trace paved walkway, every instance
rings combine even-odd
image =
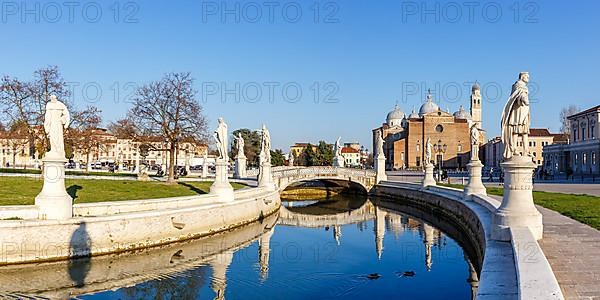
[[[543,238],[539,243],[550,264],[566,299],[575,299],[579,300],[586,299],[600,300],[600,231],[544,207],[536,206],[543,217],[544,233]],[[502,201],[500,196],[490,196]]]
[[[566,299],[600,299],[600,231],[562,215],[554,211],[538,206],[538,210],[542,213],[544,226],[544,239],[539,242],[554,272]]]

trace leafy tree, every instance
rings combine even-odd
[[[271,150],[271,162],[272,166],[283,166],[285,162],[285,158],[283,153],[281,149],[276,149],[275,151]]]
[[[571,125],[567,117],[571,115],[575,114],[581,110],[575,105],[570,105],[567,107],[562,108],[561,112],[560,113],[560,118],[561,126],[560,130],[562,133],[569,134],[571,133]]]
[[[244,152],[247,158],[248,165],[254,167],[259,166],[259,158],[261,138],[261,133],[258,131],[253,131],[246,128],[241,128],[243,129],[238,129],[232,132],[233,135],[236,136],[241,133],[245,143]],[[237,146],[233,142],[231,145],[231,158],[235,157],[237,154]],[[229,139],[232,141],[235,139],[231,138]]]
[[[317,165],[317,156],[313,148],[312,144],[309,143],[304,149],[300,156],[299,161],[299,165],[306,166],[313,166]]]
[[[332,165],[333,161],[334,154],[333,151],[333,146],[330,144],[328,144],[324,141],[319,141],[316,152],[316,161],[317,165],[324,166],[328,166]]]
[[[193,80],[190,73],[169,73],[158,81],[148,83],[139,88],[134,99],[133,106],[128,113],[128,119],[142,136],[162,136],[167,143],[166,148],[156,150],[169,152],[169,162],[167,184],[175,184],[175,154],[180,142],[186,140],[205,141],[208,135],[206,119],[202,112],[202,108],[196,98],[196,92],[193,88]]]

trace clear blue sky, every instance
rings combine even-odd
[[[484,125],[489,137],[498,134],[501,110],[519,71],[529,71],[538,90],[532,98],[539,100],[532,104],[533,126],[559,130],[558,115],[561,107],[572,103],[584,108],[598,104],[599,97],[595,91],[600,67],[598,1],[533,1],[519,1],[515,7],[512,1],[484,2],[471,10],[466,2],[408,1],[356,1],[318,2],[319,14],[316,23],[314,1],[282,2],[273,8],[271,24],[269,9],[263,2],[192,1],[122,1],[112,7],[113,1],[84,2],[79,6],[69,8],[62,1],[12,2],[32,10],[39,3],[39,12],[23,15],[23,7],[2,6],[0,25],[3,41],[0,51],[0,73],[29,79],[35,69],[48,65],[58,65],[67,81],[81,83],[75,90],[75,104],[80,107],[86,105],[81,93],[85,83],[97,83],[102,89],[102,97],[94,104],[101,108],[107,121],[122,117],[130,105],[122,102],[130,90],[127,82],[141,83],[158,79],[166,72],[191,71],[196,80],[199,101],[204,93],[203,86],[225,83],[228,89],[247,86],[245,96],[255,97],[255,83],[261,86],[262,98],[254,104],[243,99],[237,104],[231,94],[221,103],[222,94],[207,96],[203,106],[213,128],[218,117],[223,116],[232,129],[243,127],[258,129],[264,121],[270,128],[274,146],[285,150],[293,142],[315,142],[322,139],[332,142],[340,135],[344,141],[358,141],[370,148],[371,129],[379,126],[397,101],[406,112],[419,107],[425,97],[425,88],[431,88],[443,109],[457,110],[460,104],[468,105],[469,88],[463,84],[477,80],[485,87],[483,113]],[[302,91],[302,98],[290,104],[281,96],[283,85],[296,82]],[[221,13],[223,2],[229,10],[240,4],[239,24],[234,14],[227,15],[223,23]],[[336,89],[337,103],[323,103],[323,99]],[[275,81],[273,102],[269,102],[269,83]],[[316,104],[313,90],[315,82],[319,83],[320,95]],[[119,84],[121,91],[117,102],[114,97],[115,82]],[[416,84],[420,86],[417,94],[405,90]],[[261,14],[258,18],[253,3],[261,4]],[[497,95],[493,86],[502,87],[502,96]],[[61,16],[57,16],[57,7],[50,3],[60,3]],[[289,87],[289,98],[295,97],[294,87]],[[88,98],[94,98],[94,89],[90,87]],[[102,15],[95,17],[98,5],[102,10]],[[303,15],[295,18],[298,5]],[[208,10],[217,8],[216,14],[210,15]],[[458,98],[456,85],[462,86]],[[423,8],[434,11],[424,15]]]

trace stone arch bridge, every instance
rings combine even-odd
[[[281,192],[291,184],[303,181],[318,180],[338,180],[354,182],[360,185],[368,192],[376,185],[376,172],[373,170],[368,170],[345,168],[329,166],[316,166],[312,167],[274,167],[272,170],[272,174],[274,182]]]

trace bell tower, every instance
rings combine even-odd
[[[478,129],[482,129],[482,125],[481,104],[482,98],[479,84],[476,82],[472,87],[472,91],[470,99],[470,112],[472,117],[472,121],[476,124]]]

